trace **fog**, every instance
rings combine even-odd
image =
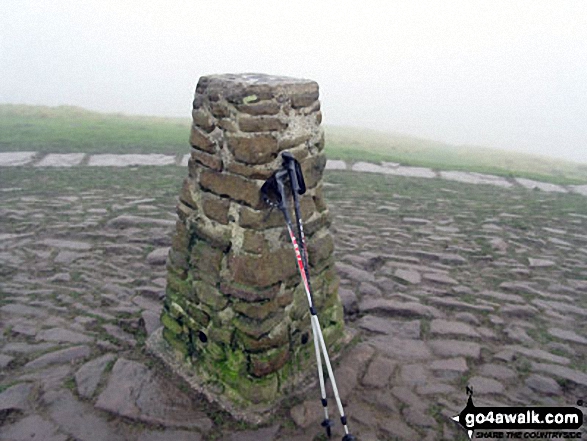
[[[587,163],[587,4],[583,1],[476,1],[306,1],[215,1],[3,0],[0,5],[0,103],[82,106],[94,110],[141,114],[189,117],[194,88],[200,76],[214,73],[259,72],[309,78],[319,82],[325,124],[358,126],[407,134],[455,144],[469,144],[536,153]]]

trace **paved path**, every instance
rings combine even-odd
[[[330,170],[347,170],[410,177],[429,178],[437,178],[471,184],[483,184],[497,186],[503,188],[510,188],[516,186],[521,186],[528,189],[538,189],[545,192],[557,192],[562,193],[573,192],[587,196],[587,185],[571,185],[565,186],[522,178],[507,179],[499,176],[471,172],[453,171],[435,171],[429,168],[402,166],[396,163],[383,162],[379,165],[365,162],[357,162],[350,165],[341,160],[328,160],[326,168]],[[189,155],[141,154],[87,154],[79,153],[61,154],[53,153],[45,155],[30,151],[32,152],[0,152],[0,167],[30,166],[39,167],[71,167],[75,166],[106,167],[159,166],[173,165],[187,166]]]
[[[587,396],[587,208],[576,204],[578,196],[564,193],[528,192],[520,186],[512,186],[497,199],[493,187],[393,176],[393,185],[373,190],[369,196],[340,182],[347,174],[330,175],[325,187],[336,230],[336,257],[347,324],[359,333],[361,342],[341,358],[335,371],[352,429],[360,441],[466,439],[450,418],[465,407],[465,384],[474,385],[476,405],[571,405]],[[3,188],[0,201],[0,440],[122,440],[139,441],[228,440],[305,441],[319,439],[321,410],[316,389],[282,410],[269,427],[247,429],[184,388],[144,351],[144,339],[158,327],[165,282],[165,259],[175,225],[174,203],[177,189],[154,188],[146,189],[71,191],[49,197],[13,188]],[[342,438],[338,423],[333,440]],[[366,174],[356,174],[355,183]]]

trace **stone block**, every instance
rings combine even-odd
[[[263,210],[254,210],[245,206],[240,207],[239,221],[239,225],[244,228],[256,230],[262,230],[277,227],[285,227],[285,222],[282,213],[276,209],[272,210],[268,217],[267,216],[269,212],[269,207],[267,207]]]
[[[290,354],[289,347],[285,346],[286,347],[277,348],[269,350],[263,353],[250,355],[250,373],[256,377],[263,377],[278,370],[285,365],[290,358]]]
[[[191,252],[190,261],[194,278],[204,280],[216,284],[219,276],[222,260],[224,256],[222,250],[213,247],[204,241],[197,241],[192,248]]]
[[[309,189],[313,188],[321,181],[322,177],[326,164],[326,157],[324,153],[320,153],[306,159],[301,165],[303,175],[305,180],[306,186]]]
[[[228,261],[228,268],[231,276],[234,281],[241,284],[258,287],[265,287],[276,284],[289,278],[296,274],[298,270],[295,255],[293,250],[288,248],[283,248],[265,255],[260,256],[249,254],[229,254]]]
[[[192,114],[193,122],[200,128],[204,130],[206,133],[210,133],[215,127],[214,121],[211,114],[207,110],[203,108],[193,109]]]
[[[195,149],[202,150],[209,153],[216,153],[216,142],[212,139],[210,135],[205,132],[198,127],[193,124],[190,136],[190,143]]]
[[[304,133],[300,134],[285,136],[279,141],[278,146],[278,151],[289,149],[300,146],[306,143],[310,139],[312,135],[308,132],[309,133]]]
[[[293,95],[291,98],[292,107],[297,108],[306,107],[311,105],[318,100],[319,94],[318,87],[314,90]]]
[[[279,309],[279,304],[276,298],[275,300],[271,300],[259,302],[234,302],[232,306],[235,311],[245,316],[253,319],[262,320]]]
[[[266,335],[283,320],[283,312],[278,312],[267,317],[263,320],[255,320],[239,314],[236,314],[233,320],[233,324],[235,328],[247,335],[257,340]]]
[[[223,293],[244,301],[253,302],[266,300],[270,300],[276,297],[280,288],[279,284],[264,288],[257,288],[233,282],[231,283],[224,281],[220,283],[220,289]]]
[[[228,298],[224,295],[217,289],[209,284],[203,281],[194,281],[194,285],[195,293],[196,297],[203,303],[209,306],[213,309],[218,311],[224,309],[228,303]]]
[[[223,163],[221,158],[216,155],[210,154],[196,149],[192,149],[191,154],[191,158],[198,163],[213,170],[221,171],[223,167]]]
[[[308,244],[308,248],[309,262],[311,266],[317,266],[317,264],[329,258],[332,254],[334,250],[334,243],[331,234],[325,231],[323,232],[325,233],[312,237]]]
[[[200,184],[203,188],[212,192],[219,196],[228,197],[236,201],[258,209],[263,206],[260,196],[260,189],[263,182],[252,181],[239,176],[226,173],[220,173],[210,170],[202,170],[200,178]]]
[[[267,132],[282,131],[287,128],[288,124],[284,122],[278,117],[260,116],[261,117],[241,116],[239,119],[239,127],[241,131],[246,132]]]
[[[229,219],[228,214],[230,204],[229,200],[225,198],[221,198],[207,193],[202,193],[202,208],[204,213],[208,218],[216,221],[224,225],[228,224]]]
[[[278,143],[276,138],[271,135],[262,134],[260,135],[251,135],[247,136],[239,135],[227,135],[227,144],[228,148],[235,158],[237,160],[241,162],[254,165],[267,163],[273,160],[277,157],[278,149]]]
[[[249,253],[257,254],[261,254],[268,253],[268,248],[265,237],[262,233],[251,230],[245,230],[243,238],[242,249],[243,250]]]
[[[280,105],[273,101],[263,101],[259,102],[250,102],[246,104],[241,104],[236,106],[237,110],[244,113],[255,116],[264,115],[274,115],[278,114],[280,109]]]

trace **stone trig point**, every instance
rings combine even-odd
[[[329,212],[322,194],[322,174],[326,163],[318,87],[315,81],[258,74],[230,74],[200,77],[195,94],[190,142],[192,146],[188,177],[184,181],[177,208],[179,219],[167,263],[168,275],[162,322],[164,327],[149,340],[149,347],[196,389],[240,419],[254,423],[262,422],[281,400],[305,388],[317,378],[308,305],[282,215],[277,209],[270,213],[260,197],[260,187],[281,165],[280,152],[288,150],[300,162],[308,190],[300,200],[307,239],[313,291],[327,346],[333,356],[339,351],[344,339],[343,310],[338,295],[338,278],[335,271]]]

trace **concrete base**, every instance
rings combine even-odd
[[[161,327],[152,333],[146,343],[147,350],[160,359],[175,373],[188,383],[193,390],[204,395],[209,402],[217,403],[221,408],[229,413],[236,419],[250,424],[259,425],[266,423],[278,409],[280,404],[286,400],[303,394],[314,387],[318,388],[318,381],[316,369],[311,369],[307,372],[301,372],[294,380],[295,387],[291,389],[296,391],[289,395],[285,395],[275,402],[269,404],[249,406],[245,408],[240,407],[219,391],[212,384],[208,384],[197,375],[194,368],[177,351],[173,349],[163,337]],[[344,350],[353,340],[357,333],[347,328],[341,341],[343,348],[333,359],[337,359]],[[319,392],[317,388],[316,396],[319,397]]]

